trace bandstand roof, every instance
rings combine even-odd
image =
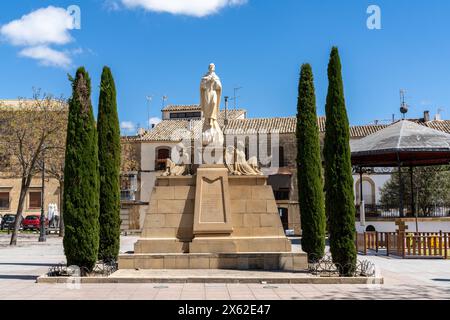
[[[397,167],[399,163],[403,166],[413,166],[442,165],[450,163],[450,134],[449,134],[406,120],[401,120],[379,131],[359,140],[354,140],[350,141],[352,160],[352,164],[356,166],[385,167]]]

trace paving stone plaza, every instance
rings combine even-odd
[[[261,300],[348,299],[450,299],[450,270],[447,260],[409,260],[371,256],[358,258],[368,259],[376,265],[378,276],[384,277],[384,284],[379,285],[329,284],[310,284],[220,283],[117,283],[69,285],[65,284],[37,284],[36,278],[46,273],[49,267],[65,261],[61,239],[51,235],[45,243],[38,243],[37,234],[22,236],[17,247],[13,248],[8,246],[9,237],[5,234],[0,234],[0,300],[29,300],[62,300],[157,300],[161,299],[176,300]],[[131,250],[137,237],[123,237],[121,239],[121,253]],[[248,276],[258,275],[257,271],[246,271]],[[202,270],[191,270],[195,272],[202,274]],[[177,276],[177,270],[173,270],[173,275]],[[232,272],[223,270],[223,274]],[[294,242],[293,247],[299,246]]]

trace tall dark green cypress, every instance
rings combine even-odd
[[[67,133],[64,178],[64,196],[63,200],[65,229],[65,236],[63,240],[64,249],[68,265],[76,265],[91,271],[97,261],[99,242],[99,172],[97,134],[91,101],[91,84],[89,76],[85,69],[82,67],[77,70],[75,79],[71,79],[73,92],[69,102],[68,128]]]
[[[326,105],[326,130],[324,146],[325,170],[326,210],[329,223],[330,246],[333,262],[337,264],[340,274],[344,276],[350,276],[355,268],[357,255],[355,245],[355,210],[350,148],[349,141],[349,124],[345,104],[343,83],[341,71],[341,64],[338,49],[333,46],[328,67],[328,76],[329,84]]]
[[[111,71],[108,67],[104,67],[101,79],[98,115],[98,141],[100,172],[100,234],[99,259],[106,261],[116,260],[118,256],[120,243],[120,157],[121,153],[119,121],[117,112],[116,91],[114,80]]]
[[[297,118],[297,146],[298,182],[299,198],[301,215],[302,237],[302,249],[307,253],[310,262],[316,261],[324,256],[325,244],[325,228],[326,224],[322,176],[322,164],[320,150],[320,141],[316,110],[316,103],[315,92],[312,68],[309,64],[304,64],[301,69],[298,91]]]

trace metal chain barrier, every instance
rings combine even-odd
[[[339,272],[342,268],[342,266],[338,264],[333,262],[331,255],[326,255],[320,259],[315,259],[308,264],[308,271],[312,274],[317,276],[326,277],[336,277],[340,276]],[[371,262],[367,260],[357,260],[356,267],[352,272],[350,276],[355,277],[375,277],[375,265]],[[352,265],[347,265],[343,270],[349,270],[353,269]]]
[[[82,267],[83,268],[74,268],[74,266],[67,266],[63,264],[60,264],[50,267],[47,273],[47,277],[66,277],[79,276],[80,274],[84,277],[92,277],[99,276],[108,277],[113,273],[118,270],[118,263],[114,259],[110,261],[98,261],[94,267],[92,271],[90,271],[86,268]],[[79,270],[81,272],[75,272],[75,270]]]

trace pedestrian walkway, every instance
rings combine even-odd
[[[19,239],[19,246],[12,248],[8,246],[8,239],[6,235],[0,235],[0,299],[32,300],[37,299],[68,299],[72,300],[83,299],[96,300],[109,299],[170,299],[205,300],[230,299],[249,300],[261,299],[276,300],[329,299],[450,299],[450,261],[440,260],[409,260],[372,256],[360,256],[359,259],[368,259],[376,264],[378,276],[383,276],[385,285],[378,285],[278,284],[274,285],[261,283],[244,284],[220,283],[177,283],[113,284],[35,284],[36,277],[45,273],[50,265],[65,262],[61,237],[49,236],[46,243],[37,243],[38,235],[28,235]],[[121,237],[121,252],[130,251],[137,237]]]

